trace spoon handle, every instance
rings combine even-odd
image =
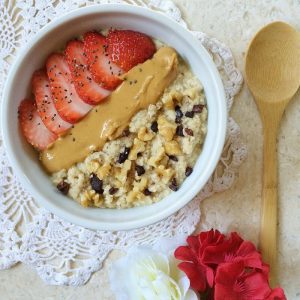
[[[276,104],[264,104],[269,107],[260,106],[260,110],[264,128],[264,142],[263,161],[264,165],[263,174],[262,201],[261,219],[260,238],[259,246],[265,261],[270,264],[270,279],[271,285],[276,285],[276,272],[277,250],[277,212],[278,204],[277,206],[278,197],[277,188],[278,184],[277,167],[277,134],[278,128],[284,109],[284,105]]]
[[[270,134],[270,129],[264,128],[264,166],[263,177],[262,198],[261,221],[259,247],[262,253],[264,261],[266,261],[270,266],[270,280],[274,285],[276,274],[277,248],[277,202],[278,198],[277,189],[277,168],[276,145],[276,135],[272,132]]]

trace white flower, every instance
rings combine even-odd
[[[147,247],[135,247],[128,250],[127,254],[112,265],[110,274],[109,274],[111,286],[116,295],[116,300],[197,300],[198,298],[193,290],[189,289],[190,284],[189,280],[185,274],[177,268],[178,261],[173,257],[173,252],[168,255]]]

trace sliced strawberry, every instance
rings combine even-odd
[[[49,81],[45,70],[39,70],[34,72],[32,79],[32,84],[33,94],[35,95],[35,99],[38,113],[46,127],[52,132],[58,135],[61,134],[73,125],[63,120],[58,113],[54,105]]]
[[[107,46],[106,37],[98,33],[94,32],[89,32],[84,35],[84,51],[86,54],[87,61],[94,80],[101,85],[107,89],[112,90],[116,88],[122,81],[118,76],[122,75],[125,72],[110,60],[107,51]]]
[[[39,150],[43,150],[57,139],[57,135],[48,130],[42,121],[37,111],[36,105],[35,105],[34,101],[27,99],[23,100],[19,106],[18,115],[19,113],[19,123],[23,134],[28,142],[29,143]]]
[[[107,50],[110,58],[115,64],[127,72],[133,67],[140,63],[142,63],[146,60],[152,57],[156,50],[155,45],[151,38],[146,35],[145,34],[129,30],[111,30],[108,34],[107,38],[108,48]]]
[[[77,92],[83,101],[90,104],[97,104],[106,98],[110,93],[110,91],[106,90],[93,80],[91,72],[89,71],[84,51],[83,42],[76,40],[71,40],[67,45],[65,50],[66,58],[69,67],[71,71],[72,78]]]
[[[72,81],[71,74],[67,62],[62,54],[55,53],[50,56],[47,60],[46,65],[47,70],[47,74],[49,78],[51,90],[53,96],[54,104],[60,116],[67,122],[71,123],[75,123],[87,114],[92,107],[83,101],[82,100],[77,93],[74,85]]]

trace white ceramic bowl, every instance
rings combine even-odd
[[[161,220],[176,212],[190,201],[206,183],[216,166],[224,144],[227,118],[224,91],[219,74],[210,56],[197,39],[193,37],[191,33],[167,17],[144,8],[126,5],[102,5],[78,9],[57,19],[46,26],[23,48],[11,70],[5,87],[2,105],[2,123],[3,137],[9,159],[17,175],[24,186],[35,198],[38,203],[42,206],[66,220],[88,228],[107,230],[128,230],[148,225]],[[139,31],[158,39],[175,48],[180,55],[188,62],[195,75],[199,78],[203,85],[207,99],[208,111],[208,131],[202,152],[198,159],[193,172],[184,182],[178,191],[171,194],[158,203],[148,206],[121,210],[113,209],[84,208],[72,200],[60,194],[51,183],[49,178],[40,165],[36,152],[27,144],[19,130],[17,116],[17,109],[20,102],[26,95],[30,95],[30,81],[33,71],[43,66],[46,58],[50,53],[61,48],[70,39],[76,37],[89,30],[105,28],[114,27]]]

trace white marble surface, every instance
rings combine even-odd
[[[262,157],[262,141],[261,124],[257,110],[246,84],[236,100],[232,113],[236,121],[240,124],[244,137],[249,149],[249,155],[246,163],[242,166],[240,176],[234,188],[229,191],[215,196],[202,203],[202,218],[199,229],[207,229],[214,227],[223,231],[238,230],[246,238],[256,242],[258,238],[260,207],[260,201]],[[208,0],[173,0],[178,4],[191,28],[196,30],[200,30],[219,39],[231,47],[237,62],[238,67],[243,71],[245,51],[250,39],[260,27],[274,20],[282,20],[286,21],[300,30],[300,0],[293,0]],[[279,135],[279,165],[280,171],[279,251],[279,280],[285,290],[288,299],[300,299],[300,157],[299,153],[300,139],[300,92],[289,106],[284,116]],[[110,300],[114,299],[109,288],[107,270],[112,260],[117,258],[120,254],[115,252],[111,254],[103,269],[95,274],[87,285],[79,288],[46,286],[34,271],[23,265],[19,265],[9,270],[0,272],[0,300],[68,299],[97,299]]]

